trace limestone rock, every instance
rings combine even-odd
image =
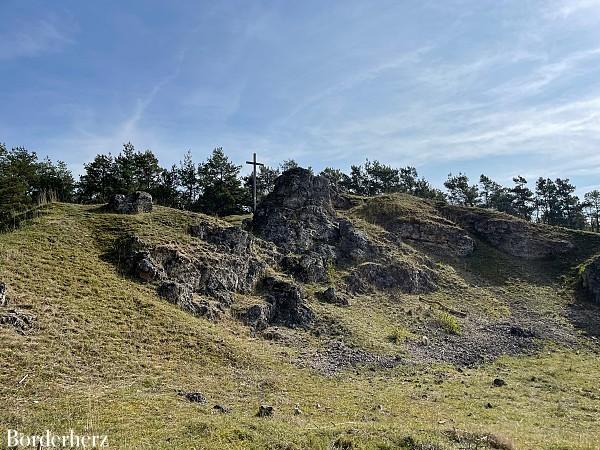
[[[185,398],[189,401],[191,402],[204,404],[208,402],[205,396],[200,392],[194,392],[178,391],[178,395],[179,395]]]
[[[318,298],[327,303],[333,304],[341,306],[350,306],[349,300],[345,297],[337,294],[335,288],[332,286],[317,294]]]
[[[335,240],[338,234],[338,229],[335,219],[335,213],[331,200],[329,182],[327,178],[313,175],[309,170],[301,168],[294,168],[285,172],[276,180],[274,189],[258,206],[253,218],[251,227],[254,232],[263,238],[274,243],[286,252],[299,253],[310,251],[316,251],[324,256],[328,254],[333,256],[333,248],[328,249],[323,245]]]
[[[271,318],[271,306],[266,304],[258,304],[254,305],[247,310],[243,317],[245,323],[250,326],[257,331],[262,331],[269,327],[270,322]]]
[[[7,309],[9,310],[0,311],[0,325],[7,325],[11,326],[18,332],[22,334],[32,328],[35,317],[31,314],[27,312],[20,309]]]
[[[569,252],[575,248],[574,244],[560,234],[558,230],[540,225],[531,223],[518,218],[491,212],[475,208],[462,208],[447,206],[442,209],[442,212],[469,231],[483,239],[493,246],[506,253],[513,256],[530,259],[542,259],[562,255]]]
[[[5,284],[6,283],[0,282],[0,306],[6,306],[8,303],[7,292],[7,288]]]
[[[259,410],[257,414],[258,417],[268,417],[273,416],[274,412],[274,410],[273,406],[267,405],[259,405]]]
[[[118,259],[126,270],[132,275],[146,282],[159,283],[157,287],[159,295],[193,314],[213,319],[220,317],[226,307],[232,305],[234,293],[251,293],[263,276],[267,266],[249,251],[250,244],[243,244],[237,239],[211,244],[211,248],[201,251],[195,247],[181,248],[171,244],[152,246],[147,245],[136,236],[130,236],[122,239],[117,243]],[[247,232],[242,232],[240,236],[248,240]],[[228,231],[224,231],[222,236],[231,236]]]
[[[355,228],[349,220],[337,217],[333,206],[329,181],[326,177],[313,175],[311,171],[301,168],[296,168],[287,171],[277,178],[274,189],[258,206],[257,210],[249,227],[253,232],[264,239],[274,243],[284,255],[294,255],[284,261],[284,269],[301,281],[327,281],[327,269],[328,264],[361,261],[377,252],[376,246],[371,243],[366,235]]]
[[[113,196],[110,200],[108,206],[109,210],[121,214],[133,214],[151,212],[153,208],[153,202],[152,197],[148,192],[138,191],[127,195],[119,194]]]
[[[424,220],[419,220],[415,218],[406,219],[400,218],[386,227],[393,233],[397,235],[401,238],[435,246],[446,250],[450,253],[461,257],[471,255],[474,249],[474,241],[465,230],[451,224]]]
[[[396,261],[388,264],[369,262],[359,265],[346,279],[348,286],[354,293],[360,293],[369,292],[372,287],[383,290],[396,289],[406,293],[419,293],[430,292],[436,289],[435,279],[437,278],[434,271],[426,267],[417,265],[402,261]]]
[[[323,282],[328,281],[327,260],[317,253],[313,252],[309,252],[301,255],[289,254],[282,258],[281,265],[283,270],[290,274],[296,279],[303,282]]]
[[[253,236],[246,231],[238,227],[224,227],[213,224],[209,222],[202,222],[202,223],[190,226],[190,234],[212,244],[220,246],[228,252],[239,254],[246,254],[250,252],[253,241]]]
[[[600,255],[593,258],[581,267],[580,272],[580,279],[582,287],[588,292],[592,300],[597,303],[600,303]]]
[[[314,320],[314,314],[308,305],[303,293],[299,286],[292,282],[282,279],[274,277],[266,277],[262,283],[262,288],[266,298],[270,305],[269,312],[269,324],[280,324],[292,327],[298,326],[303,327],[307,326]]]
[[[188,284],[183,284],[173,281],[165,281],[160,284],[157,289],[158,294],[162,297],[166,299],[170,303],[175,304],[181,306],[189,305],[192,301],[192,293],[191,289]]]

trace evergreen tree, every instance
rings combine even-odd
[[[85,174],[81,176],[78,188],[78,198],[85,203],[104,203],[108,201],[111,195],[117,192],[118,187],[117,183],[116,168],[114,159],[110,153],[108,155],[98,154],[91,163],[84,164]]]
[[[129,142],[123,145],[123,149],[119,155],[114,159],[115,169],[114,175],[116,179],[115,191],[121,193],[129,193],[137,190],[136,181],[136,172],[135,149],[132,143]]]
[[[347,186],[349,191],[358,195],[370,195],[369,183],[368,176],[363,169],[362,165],[352,165]]]
[[[526,220],[530,221],[532,214],[535,209],[534,193],[527,187],[527,180],[521,176],[513,177],[514,187],[510,189],[512,204],[512,209],[515,215]]]
[[[154,200],[161,205],[174,208],[182,208],[182,203],[181,194],[179,191],[179,172],[177,167],[174,165],[169,169],[161,169],[158,181],[157,181],[155,186],[151,191]]]
[[[558,209],[560,212],[560,219],[558,225],[570,228],[581,229],[585,227],[585,218],[583,214],[583,209],[578,197],[574,194],[576,187],[571,184],[569,179],[563,179],[557,178],[555,181],[556,189],[556,193],[558,204]]]
[[[600,190],[594,190],[590,192],[587,192],[584,196],[584,205],[587,212],[587,216],[589,221],[591,231],[600,232]]]
[[[451,203],[464,206],[478,206],[479,202],[479,191],[477,185],[469,185],[469,180],[467,176],[459,172],[459,175],[454,176],[450,173],[447,180],[443,183],[448,191],[448,199]]]
[[[399,192],[400,178],[398,169],[395,169],[390,166],[383,164],[376,160],[372,162],[367,160],[365,163],[365,171],[367,179],[367,192],[370,196],[386,193]]]
[[[347,191],[350,178],[339,169],[335,169],[330,167],[326,167],[320,174],[321,175],[327,177],[329,181],[331,186],[336,190],[341,191]]]
[[[295,160],[291,159],[287,159],[289,160],[284,160],[280,165],[279,171],[282,173],[288,170],[299,167],[298,163]]]
[[[179,182],[183,190],[183,205],[184,209],[190,209],[197,199],[199,188],[198,172],[195,164],[193,161],[191,152],[189,149],[184,156],[183,162],[180,162],[180,166],[178,170],[178,176]]]
[[[147,150],[143,152],[134,153],[133,157],[134,177],[134,186],[135,190],[140,190],[150,192],[152,193],[156,188],[164,171],[160,166],[157,158],[151,150]]]
[[[226,215],[243,213],[243,205],[248,202],[248,192],[242,187],[239,175],[241,167],[231,163],[223,151],[220,147],[213,150],[212,154],[205,163],[198,166],[198,175],[202,192],[194,208],[206,213],[222,216]]]

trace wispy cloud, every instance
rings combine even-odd
[[[556,3],[548,5],[547,16],[554,19],[566,19],[575,14],[593,10],[600,12],[600,0],[561,0]]]
[[[507,95],[512,98],[535,95],[541,92],[552,83],[561,79],[573,77],[585,72],[590,72],[596,68],[588,63],[595,61],[600,63],[600,47],[590,49],[577,51],[570,54],[557,61],[550,62],[534,68],[529,74],[510,80],[498,87],[491,90],[490,94]],[[548,56],[544,55],[539,55],[537,59],[548,61]]]
[[[7,60],[24,57],[33,57],[50,52],[58,51],[72,42],[71,38],[68,33],[61,30],[57,20],[50,18],[19,23],[0,32],[0,60]]]

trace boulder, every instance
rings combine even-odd
[[[6,283],[0,282],[0,306],[5,306],[8,304],[7,293],[7,288],[5,284]]]
[[[597,303],[600,303],[600,255],[594,257],[580,267],[580,281],[583,288],[589,295],[592,300]]]
[[[220,247],[227,252],[239,254],[246,254],[250,252],[254,240],[253,236],[246,231],[238,227],[225,227],[209,222],[201,222],[201,223],[190,226],[189,232],[193,236]]]
[[[169,302],[178,306],[182,309],[196,316],[203,317],[215,321],[221,318],[225,311],[223,306],[220,302],[206,298],[194,296],[192,289],[188,284],[179,283],[174,281],[163,281],[157,288],[157,293]]]
[[[264,330],[269,327],[271,319],[271,306],[267,304],[257,304],[250,307],[246,312],[243,317],[244,322],[255,330],[260,331]]]
[[[119,194],[113,196],[108,203],[108,207],[110,211],[121,214],[133,214],[151,212],[153,208],[153,203],[152,196],[146,192],[138,191],[127,195]]]
[[[324,257],[314,252],[309,252],[301,255],[290,254],[283,257],[280,264],[283,270],[291,275],[296,279],[303,282],[327,282],[329,277],[327,267],[328,263]]]
[[[175,281],[165,281],[160,284],[157,289],[157,293],[163,298],[164,298],[170,303],[184,307],[192,302],[192,291],[189,285],[179,283]]]
[[[116,243],[118,259],[128,273],[143,281],[157,284],[157,292],[162,297],[195,315],[216,319],[221,316],[225,307],[232,305],[235,293],[249,293],[253,291],[265,272],[267,265],[249,251],[250,244],[241,244],[239,240],[224,241],[220,244],[212,244],[208,249],[201,247],[180,247],[173,244],[149,246],[135,236],[127,236]],[[252,237],[243,232],[238,235],[251,241]],[[231,236],[231,232],[225,231],[222,236]]]
[[[306,327],[314,320],[314,313],[310,308],[301,289],[296,283],[275,277],[266,277],[262,283],[262,289],[266,299],[270,306],[268,310],[268,320],[269,324],[278,324],[290,327]]]
[[[335,288],[332,286],[317,294],[317,298],[327,303],[328,303],[340,306],[350,306],[350,302],[347,298],[343,296],[339,296],[336,292]]]

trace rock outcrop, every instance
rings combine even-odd
[[[248,309],[244,317],[246,322],[257,330],[262,330],[271,325],[283,325],[289,327],[307,327],[314,319],[314,314],[308,304],[305,296],[302,290],[296,283],[283,279],[269,276],[265,278],[261,284],[261,289],[268,304],[263,304],[255,305]]]
[[[580,267],[580,279],[582,287],[586,290],[593,302],[600,304],[600,255],[594,257],[586,263]]]
[[[427,267],[403,261],[396,261],[388,264],[384,264],[373,262],[368,262],[361,264],[351,272],[346,281],[350,290],[355,293],[364,293],[372,291],[374,288],[382,290],[386,290],[397,289],[406,293],[420,293],[431,292],[437,288],[435,281],[437,277],[435,272],[431,269]]]
[[[457,256],[463,257],[472,254],[474,249],[474,241],[465,230],[450,223],[437,222],[412,218],[408,219],[398,218],[397,220],[387,225],[386,229],[403,239],[433,246],[444,250]]]
[[[327,267],[331,264],[359,262],[378,253],[378,249],[365,234],[355,228],[350,221],[337,217],[332,202],[329,181],[326,177],[313,175],[308,169],[294,168],[283,173],[276,181],[274,189],[259,205],[249,226],[254,233],[266,240],[274,243],[282,254],[286,255],[282,263],[284,269],[298,279],[306,282],[327,280]]]
[[[181,248],[171,245],[148,246],[136,236],[126,237],[119,242],[119,259],[129,273],[145,282],[154,282],[158,284],[157,292],[168,301],[196,315],[203,315],[213,319],[219,317],[224,308],[232,305],[234,293],[251,293],[266,272],[267,264],[250,252],[251,242],[253,237],[243,230],[222,228],[207,229],[194,228],[195,232],[204,237],[209,249]],[[232,239],[236,235],[240,239]]]
[[[119,194],[113,196],[108,203],[108,209],[113,212],[121,214],[133,214],[151,212],[153,208],[153,203],[152,196],[146,192],[138,191],[127,195]]]
[[[498,249],[512,256],[531,259],[540,259],[563,255],[574,249],[574,244],[562,236],[556,231],[513,217],[505,217],[499,214],[477,209],[459,208],[448,206],[442,210],[449,218]]]

